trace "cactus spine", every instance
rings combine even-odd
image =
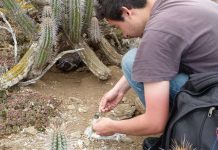
[[[52,141],[52,149],[50,150],[67,150],[67,143],[66,138],[64,134],[62,132],[58,131],[59,132],[54,133]]]
[[[34,23],[31,18],[29,18],[26,14],[25,15],[22,11],[19,6],[16,2],[15,0],[2,0],[4,7],[8,10],[9,10],[10,13],[14,15],[13,16],[16,21],[19,25],[20,26],[21,26],[24,32],[28,37],[32,37],[32,36],[35,32],[36,31],[36,27]]]

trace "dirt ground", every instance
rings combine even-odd
[[[105,150],[142,150],[141,144],[144,138],[142,137],[138,137],[128,136],[132,139],[132,143],[113,141],[108,141],[88,139],[84,134],[85,129],[90,125],[91,120],[97,111],[99,102],[101,97],[107,91],[118,81],[122,74],[120,68],[113,66],[109,68],[112,70],[112,78],[106,81],[101,81],[96,78],[91,72],[85,70],[81,71],[77,71],[68,73],[63,73],[55,69],[53,69],[46,74],[43,78],[36,83],[30,86],[25,88],[38,91],[43,95],[54,96],[58,99],[62,100],[62,103],[58,110],[59,114],[56,118],[51,118],[51,124],[44,133],[37,132],[34,128],[30,128],[26,130],[24,130],[18,134],[14,134],[0,140],[0,150],[46,150],[50,149],[52,134],[57,128],[55,123],[58,119],[59,125],[59,130],[63,131],[67,138],[68,145],[68,149]],[[133,91],[129,91],[125,98],[130,101],[134,100],[136,97]]]

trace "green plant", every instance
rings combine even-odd
[[[53,45],[55,45],[56,41],[56,30],[57,32],[56,26],[56,22],[53,15],[51,6],[45,6],[43,11],[41,27],[41,33],[38,44],[36,55],[33,67],[33,71],[35,76],[39,75],[44,68],[49,59],[51,58],[53,50]]]
[[[7,101],[7,90],[0,90],[0,104],[8,102]]]
[[[52,146],[51,150],[67,150],[67,143],[65,135],[62,133],[64,132],[58,131],[53,134],[52,142]]]
[[[34,21],[23,12],[20,7],[18,3],[14,0],[2,0],[3,6],[10,12],[7,14],[12,14],[14,15],[9,15],[13,17],[26,34],[27,36],[32,37],[32,36],[36,31],[36,27]]]

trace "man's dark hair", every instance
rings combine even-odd
[[[127,7],[128,9],[139,8],[144,8],[146,4],[147,0],[97,0],[97,3],[95,7],[96,11],[96,15],[98,19],[102,19],[104,18],[113,20],[122,21],[125,19],[122,16],[122,12],[121,8],[123,7]]]

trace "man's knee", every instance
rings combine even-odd
[[[123,56],[121,64],[123,70],[126,71],[126,70],[131,71],[132,69],[133,64],[137,49],[132,49],[130,50]]]

